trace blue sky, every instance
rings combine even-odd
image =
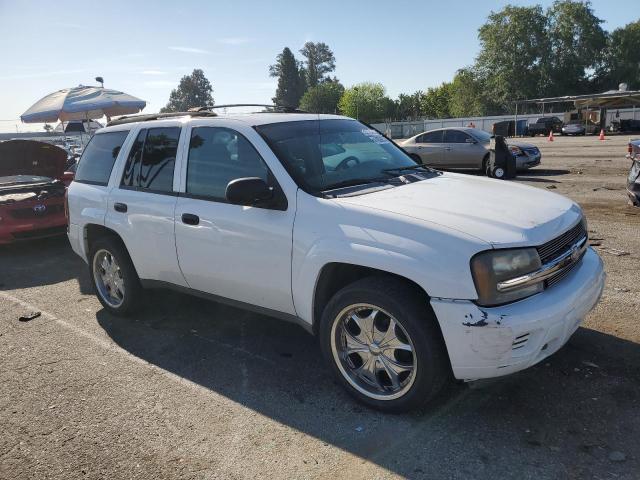
[[[268,67],[285,45],[297,52],[305,41],[324,41],[334,50],[337,67],[335,74],[347,86],[363,81],[382,82],[392,97],[437,85],[451,79],[457,69],[472,63],[478,51],[477,30],[492,10],[498,10],[508,3],[523,5],[540,3],[545,7],[552,2],[496,1],[368,1],[328,0],[312,2],[278,0],[260,1],[121,1],[85,2],[58,0],[48,2],[0,0],[0,131],[24,131],[42,127],[19,124],[18,116],[44,95],[56,90],[80,84],[94,84],[93,78],[98,75],[105,77],[105,86],[124,91],[148,101],[145,112],[155,112],[167,102],[169,94],[181,77],[200,67],[213,84],[215,103],[269,102],[275,91],[276,80],[268,76]],[[604,29],[611,30],[640,18],[640,3],[636,0],[594,0],[593,5],[596,15],[605,20]]]

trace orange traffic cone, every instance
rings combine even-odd
[[[551,130],[549,134],[548,140],[549,142],[553,142],[554,140],[553,131]]]
[[[599,139],[600,141],[604,141],[605,139],[604,129],[601,129],[600,136],[599,134]]]

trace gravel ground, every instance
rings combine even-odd
[[[596,137],[556,138],[553,144],[542,138],[532,139],[543,150],[543,163],[517,180],[572,197],[586,209],[592,240],[605,262],[609,279],[601,302],[565,348],[536,367],[502,379],[455,386],[429,411],[405,415],[384,415],[356,405],[329,377],[314,339],[294,325],[168,291],[149,292],[145,311],[127,321],[107,315],[90,291],[85,265],[71,251],[64,238],[0,247],[0,479],[239,478],[483,478],[555,479],[559,478],[640,479],[640,302],[638,276],[640,269],[640,210],[627,206],[623,185],[629,163],[624,159],[626,136],[599,142]],[[27,322],[18,322],[18,316],[37,309],[42,316]]]

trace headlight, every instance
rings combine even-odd
[[[509,146],[509,148],[512,154],[515,156],[523,155],[524,154],[521,148],[517,146],[513,145],[511,146]]]
[[[542,282],[506,292],[498,292],[497,284],[535,271],[541,268],[541,262],[537,250],[533,248],[517,249],[493,250],[479,253],[471,259],[471,270],[478,295],[478,304],[485,306],[492,306],[515,301],[535,294],[542,291],[544,287]]]

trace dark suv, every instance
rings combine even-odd
[[[535,123],[530,123],[528,126],[528,132],[531,137],[541,134],[546,136],[550,134],[551,130],[555,133],[561,133],[563,125],[562,120],[555,116],[550,117],[541,117],[537,119]]]

